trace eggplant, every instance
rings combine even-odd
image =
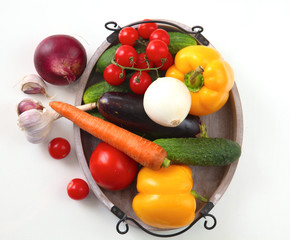
[[[104,118],[109,121],[121,127],[138,134],[145,138],[152,140],[160,138],[177,138],[196,137],[203,133],[201,120],[198,116],[188,115],[183,122],[176,127],[165,127],[158,124],[151,120],[147,115],[144,109],[143,104],[143,95],[139,95],[132,93],[112,92],[108,92],[103,94],[100,98],[97,103],[97,107],[99,111]]]

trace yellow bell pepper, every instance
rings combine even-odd
[[[199,116],[208,115],[217,111],[227,102],[231,88],[233,87],[234,81],[234,74],[230,65],[224,60],[219,52],[213,48],[200,45],[189,46],[182,49],[176,54],[174,64],[166,71],[166,77],[174,77],[184,82],[190,91],[191,95],[191,105],[190,114]]]
[[[142,168],[139,172],[137,178],[137,191],[139,192],[134,198],[132,204],[133,209],[136,214],[142,221],[148,225],[159,228],[166,229],[182,227],[190,224],[195,219],[196,201],[191,192],[193,186],[192,171],[188,166],[182,165],[172,165],[167,168],[162,168],[156,171],[148,168]]]

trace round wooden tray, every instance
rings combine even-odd
[[[74,126],[75,141],[77,157],[87,179],[91,189],[99,200],[111,211],[114,206],[122,210],[128,217],[132,218],[148,230],[161,230],[149,226],[143,223],[135,214],[131,205],[133,199],[136,194],[136,182],[134,182],[126,189],[119,191],[108,191],[103,189],[98,186],[92,177],[89,168],[89,160],[92,153],[99,142],[98,139]],[[220,137],[230,139],[237,142],[242,146],[243,130],[243,115],[238,91],[236,83],[231,90],[229,99],[225,106],[217,112],[208,116],[202,117],[207,127],[209,137]],[[195,166],[191,167],[193,171],[194,190],[203,195],[208,197],[213,207],[220,200],[230,183],[234,174],[238,164],[238,159],[230,165],[222,167],[199,167]],[[106,49],[112,45],[116,44],[117,35],[113,33],[104,41],[92,56],[80,80],[78,91],[76,95],[75,105],[81,105],[84,91],[93,84],[102,79],[102,75],[95,72],[95,66],[99,58]],[[193,30],[190,27],[173,21],[165,20],[172,25],[158,23],[159,27],[171,31],[180,31],[179,27],[189,31]],[[200,217],[200,211],[204,208],[205,204],[197,200],[196,218]],[[202,39],[203,35],[198,35],[199,39]],[[194,37],[197,38],[196,34],[190,34]],[[208,46],[213,47],[209,41]]]

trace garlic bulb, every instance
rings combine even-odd
[[[20,128],[24,130],[26,137],[28,141],[35,144],[38,143],[45,141],[50,131],[53,121],[57,119],[60,115],[57,113],[52,111],[48,111],[45,109],[42,111],[35,109],[30,109],[20,114],[18,120],[18,124]]]
[[[41,109],[33,108],[22,112],[18,117],[18,125],[25,133],[26,137],[28,141],[35,144],[43,142],[46,140],[52,126],[52,123],[57,119],[61,117],[58,113],[53,110],[48,110],[45,108]],[[97,104],[95,103],[90,103],[77,107],[80,109],[84,111],[88,111],[93,109],[96,108]]]

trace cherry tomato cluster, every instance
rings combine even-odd
[[[163,29],[159,29],[157,24],[153,22],[144,22],[144,23],[138,25],[137,29],[130,27],[126,27],[120,30],[118,37],[119,40],[122,45],[116,50],[113,63],[107,66],[104,72],[104,78],[110,85],[120,85],[125,81],[126,75],[126,70],[131,70],[135,71],[133,75],[130,78],[129,84],[132,91],[137,94],[144,94],[146,90],[152,82],[152,78],[148,73],[152,69],[166,71],[173,63],[173,58],[168,48],[170,40],[169,34]],[[146,40],[146,53],[138,53],[134,47],[139,40],[140,39]],[[148,19],[143,20],[148,21]]]

